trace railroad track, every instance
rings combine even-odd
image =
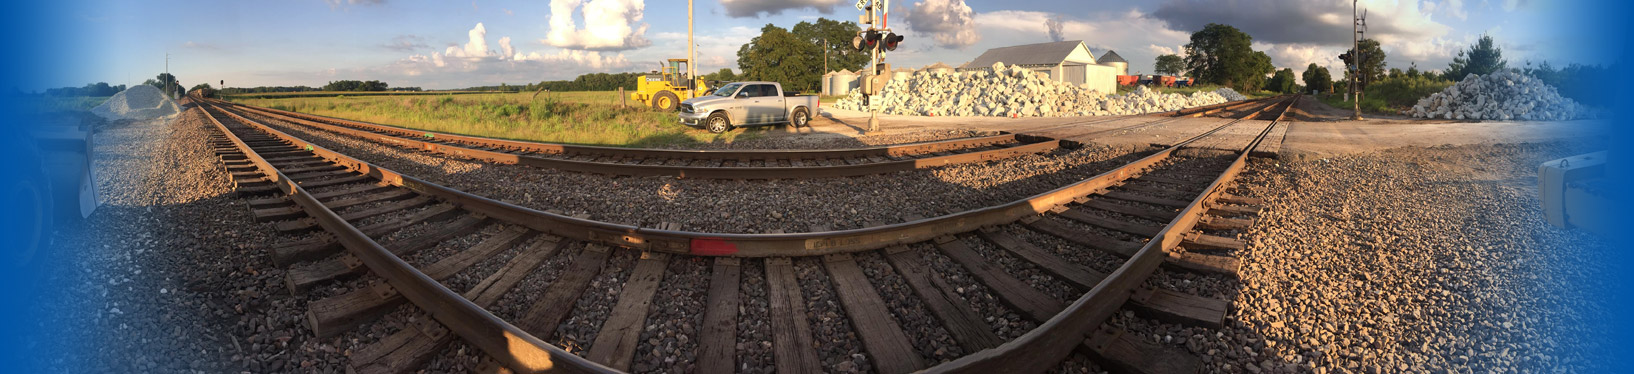
[[[1105,367],[1138,372],[1195,372],[1200,360],[1188,353],[1153,345],[1105,323],[1125,308],[1150,319],[1210,327],[1222,325],[1228,302],[1154,286],[1147,281],[1155,272],[1190,272],[1230,278],[1237,262],[1228,255],[1246,245],[1231,233],[1247,231],[1259,201],[1228,194],[1232,179],[1245,168],[1248,155],[1280,121],[1274,121],[1236,153],[1189,149],[1187,145],[1242,122],[1236,120],[1101,175],[1015,202],[923,220],[854,230],[784,234],[711,234],[626,226],[557,215],[499,202],[422,181],[314,145],[212,103],[200,105],[221,133],[210,140],[257,218],[290,233],[309,232],[307,238],[270,247],[275,262],[288,267],[288,288],[298,294],[326,285],[343,285],[308,303],[308,319],[316,337],[330,338],[370,323],[395,323],[391,335],[352,349],[350,369],[359,373],[416,371],[458,338],[487,355],[491,369],[516,371],[619,372],[657,370],[640,354],[679,341],[696,373],[731,373],[753,361],[787,372],[815,372],[853,357],[818,347],[839,342],[860,349],[869,370],[880,372],[1040,372],[1053,368],[1074,352],[1087,353]],[[671,284],[701,283],[700,303],[674,303]],[[574,318],[587,301],[609,311],[601,318]],[[397,308],[410,308],[413,317],[391,322],[376,319]],[[1294,103],[1292,97],[1255,113],[1278,114]],[[672,318],[687,319],[687,329],[652,328]],[[747,323],[764,326],[759,338],[737,331]],[[1021,328],[995,325],[1009,315]],[[745,351],[771,350],[768,360]],[[825,296],[838,302],[807,302]]]
[[[240,115],[413,149],[492,161],[599,174],[641,176],[665,175],[687,178],[723,179],[788,179],[860,176],[1009,158],[1052,151],[1063,146],[1072,147],[1077,145],[1048,138],[1008,133],[970,138],[866,148],[815,150],[757,150],[723,151],[644,149],[528,142],[429,132],[308,114],[213,101],[218,108]]]
[[[1112,118],[1077,121],[1030,130],[1037,132],[1080,126],[1112,122],[1143,116],[1162,115],[1152,120],[1115,128],[1098,130],[1082,134],[1074,135],[1080,137],[1089,137],[1136,130],[1162,124],[1171,123],[1182,119],[1218,115],[1250,113],[1260,114],[1262,109],[1276,103],[1285,97],[1279,96],[1249,100],[1228,102],[1214,105],[1183,109],[1177,111],[1119,116]]]

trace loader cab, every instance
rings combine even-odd
[[[673,87],[685,87],[686,90],[692,90],[696,88],[692,86],[692,81],[687,75],[689,61],[685,59],[669,59],[663,69],[662,75],[661,79],[669,83]]]

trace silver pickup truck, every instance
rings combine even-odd
[[[711,94],[683,101],[679,107],[680,122],[684,125],[705,128],[714,133],[722,133],[735,127],[780,124],[787,123],[797,127],[806,126],[814,114],[821,107],[817,96],[802,96],[784,92],[778,82],[736,82],[722,86]]]

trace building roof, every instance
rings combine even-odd
[[[1108,50],[1102,55],[1097,58],[1097,62],[1104,64],[1108,63],[1119,62],[1127,63],[1129,62],[1111,50]]]
[[[1022,45],[989,49],[975,59],[963,65],[962,68],[978,68],[991,66],[996,62],[1002,62],[1008,65],[1053,65],[1061,63],[1078,48],[1083,48],[1082,40],[1068,41]]]

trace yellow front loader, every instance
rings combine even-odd
[[[709,89],[700,77],[689,77],[687,73],[689,60],[685,59],[669,59],[661,71],[656,71],[638,78],[636,91],[630,94],[630,99],[663,111],[675,111],[681,101],[707,94]]]

